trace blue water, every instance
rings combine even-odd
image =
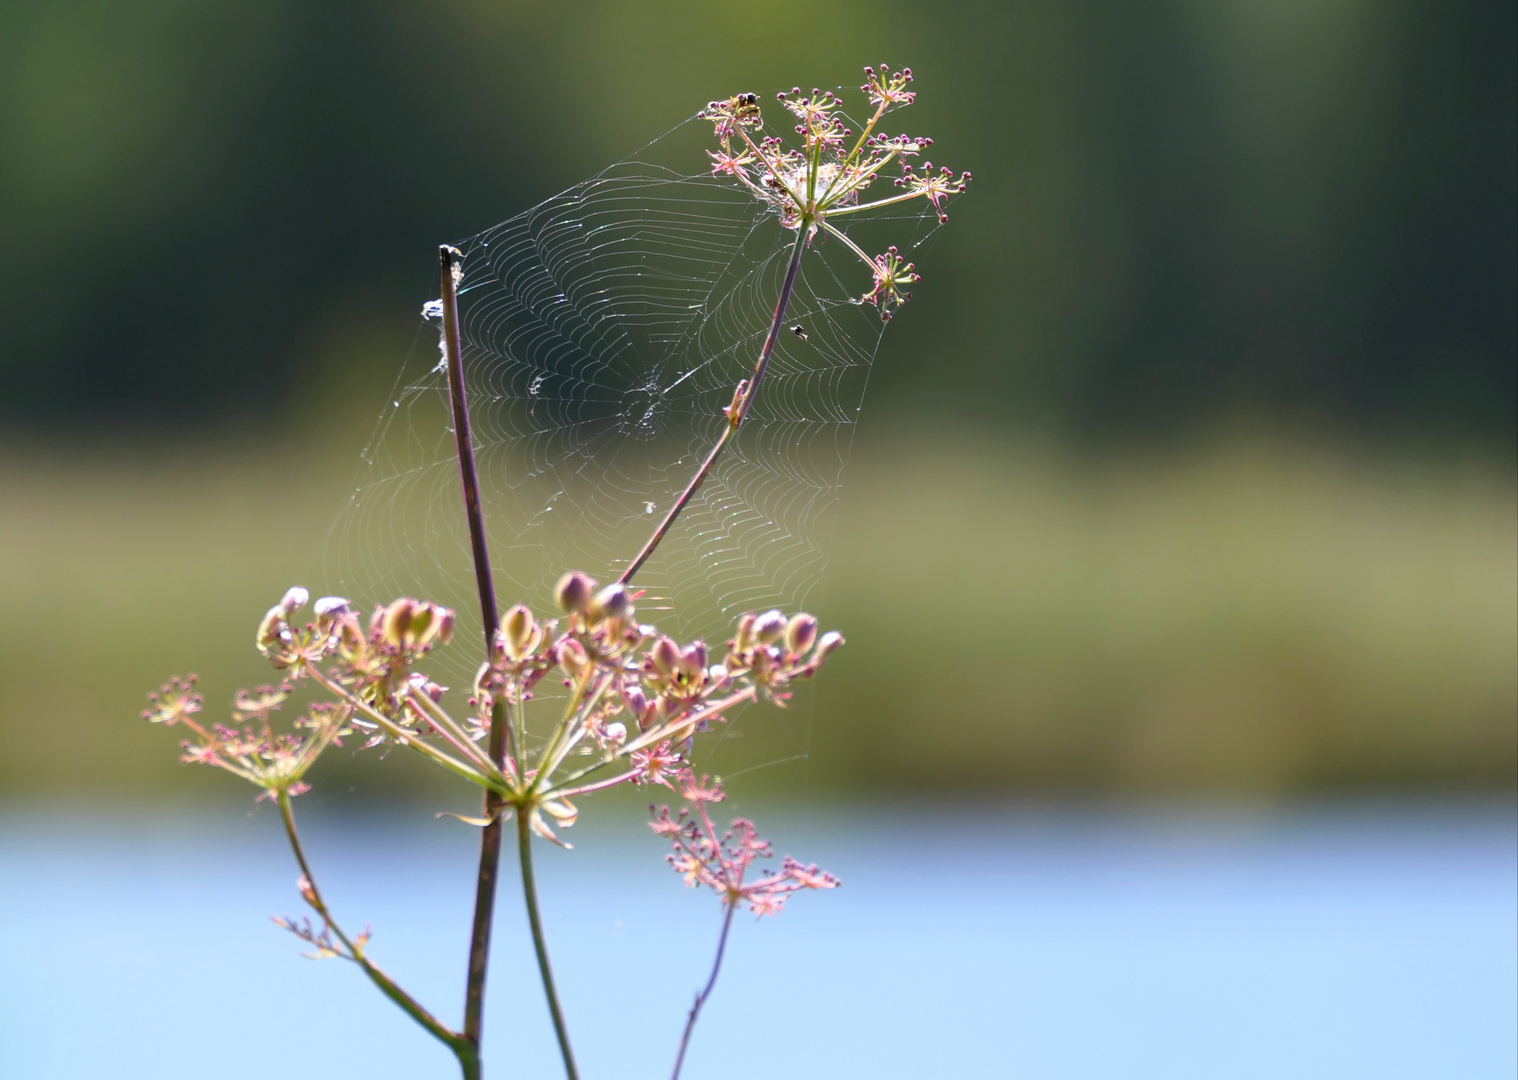
[[[1506,805],[1333,806],[1269,812],[1002,807],[754,812],[779,849],[815,860],[845,879],[837,893],[800,896],[778,920],[739,918],[720,983],[697,1032],[685,1075],[698,1078],[849,1077],[1167,1078],[1513,1078],[1518,1073],[1518,830]],[[351,964],[308,961],[267,916],[299,912],[292,867],[272,812],[98,810],[63,814],[14,807],[0,815],[0,1070],[4,1079],[83,1078],[453,1077],[451,1058],[378,995]],[[539,855],[549,936],[585,1080],[666,1077],[685,1010],[710,961],[721,914],[713,896],[685,891],[661,861],[662,847],[633,813],[592,805],[569,853],[543,847]],[[475,835],[464,826],[390,809],[355,819],[312,813],[307,840],[323,891],[352,929],[374,923],[373,957],[446,1019],[458,1020]],[[489,1077],[554,1077],[558,1070],[512,877],[503,889],[486,1023]]]

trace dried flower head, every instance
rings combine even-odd
[[[783,227],[803,232],[808,240],[821,230],[837,238],[871,270],[875,286],[860,301],[874,304],[885,320],[912,295],[898,286],[918,280],[911,264],[903,264],[893,247],[884,255],[870,256],[833,223],[838,218],[920,198],[930,202],[940,222],[948,220],[943,204],[950,195],[964,192],[972,176],[942,168],[935,174],[929,162],[917,173],[909,160],[932,144],[931,138],[883,134],[876,129],[887,112],[910,105],[915,99],[910,68],[893,73],[885,64],[866,68],[861,90],[874,110],[856,137],[839,97],[830,91],[815,89],[805,95],[798,87],[777,97],[793,116],[800,145],[790,145],[780,136],[759,136],[763,121],[756,95],[746,93],[711,103],[698,115],[713,122],[718,151],[708,151],[714,175],[733,178],[774,211]],[[901,172],[892,182],[898,193],[865,201],[871,188],[893,162]]]

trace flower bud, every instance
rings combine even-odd
[[[520,660],[532,652],[541,641],[542,634],[529,609],[520,603],[508,610],[501,629],[507,655],[512,661]]]
[[[257,634],[256,643],[260,652],[266,654],[282,640],[282,633],[286,626],[286,617],[282,606],[275,606],[268,611],[261,622]]]
[[[453,610],[448,608],[437,608],[436,613],[436,621],[434,625],[436,638],[440,644],[446,645],[450,642],[454,626],[455,614]]]
[[[423,644],[429,641],[434,631],[434,623],[437,610],[433,605],[425,603],[418,603],[413,608],[411,621],[404,634],[408,644]]]
[[[680,651],[672,639],[662,635],[655,644],[648,657],[651,664],[657,673],[667,677],[681,661]]]
[[[756,617],[754,613],[749,612],[741,616],[736,629],[734,641],[734,648],[740,652],[747,650],[753,644],[752,630]]]
[[[420,673],[413,673],[409,679],[409,685],[435,702],[439,702],[447,688],[432,681],[426,676]]]
[[[614,722],[607,725],[605,732],[605,737],[607,742],[614,745],[620,745],[626,741],[627,733],[627,728],[622,722]]]
[[[314,908],[320,911],[321,909],[316,892],[308,877],[303,874],[297,880],[297,887],[303,899]]]
[[[318,599],[314,606],[314,612],[317,618],[318,624],[325,628],[350,613],[351,609],[349,602],[346,598],[330,596]]]
[[[802,654],[808,651],[816,640],[818,624],[816,617],[806,613],[798,613],[791,618],[786,627],[784,638],[786,651],[793,656]]]
[[[589,661],[588,657],[582,645],[572,638],[565,638],[557,646],[557,659],[560,665],[572,676],[578,677]]]
[[[687,677],[693,678],[706,669],[707,659],[707,651],[704,642],[699,641],[689,644],[681,651],[680,660],[680,668]]]
[[[477,671],[472,684],[473,695],[476,702],[483,702],[491,691],[493,669],[490,662],[486,661],[481,663]]]
[[[298,611],[305,607],[309,599],[309,592],[301,587],[295,586],[287,590],[279,605],[284,615],[287,619],[291,617]]]
[[[820,665],[832,652],[845,643],[845,639],[842,634],[836,631],[829,631],[818,641],[812,662]]]
[[[632,611],[631,597],[624,586],[619,584],[607,585],[595,595],[588,607],[587,614],[592,622],[599,622],[608,619],[621,619],[630,615]]]
[[[416,612],[415,601],[404,597],[396,600],[384,611],[382,622],[384,642],[398,647],[404,643]]]
[[[752,634],[757,641],[764,644],[771,644],[778,640],[785,631],[787,623],[783,614],[777,610],[772,610],[757,617],[752,628]]]
[[[596,584],[591,578],[579,571],[570,571],[560,578],[555,588],[555,601],[562,610],[568,613],[578,613],[583,611],[591,600]]]

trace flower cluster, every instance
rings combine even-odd
[[[202,697],[194,691],[196,676],[174,677],[148,697],[150,707],[141,714],[147,721],[188,728],[195,738],[183,741],[181,762],[219,767],[261,788],[260,800],[285,794],[298,795],[309,789],[303,778],[323,749],[351,733],[352,709],[342,702],[313,702],[306,715],[295,718],[289,731],[275,731],[273,714],[281,709],[294,688],[289,682],[238,691],[232,702],[233,724],[202,724],[195,716],[203,709]],[[287,595],[287,602],[300,598]]]
[[[753,823],[741,818],[733,820],[729,829],[718,834],[705,807],[725,799],[721,783],[684,769],[678,775],[679,792],[689,805],[673,817],[668,807],[649,807],[654,816],[651,829],[670,840],[674,851],[666,859],[690,888],[704,885],[716,892],[726,906],[746,904],[757,917],[778,914],[791,894],[803,890],[835,889],[841,882],[832,875],[786,856],[778,871],[768,871],[752,882],[745,879],[753,860],[773,858],[771,843],[759,837]]]
[[[815,617],[776,611],[742,615],[721,661],[712,663],[705,641],[681,643],[636,620],[635,597],[621,583],[602,587],[581,572],[563,576],[555,591],[562,618],[541,621],[521,603],[508,610],[472,686],[472,714],[457,720],[443,706],[446,689],[415,668],[432,649],[451,640],[455,614],[445,607],[405,597],[376,609],[364,625],[344,597],[317,599],[308,622],[297,618],[310,602],[306,589],[294,587],[264,615],[255,645],[284,679],[278,685],[238,691],[231,707],[236,726],[202,724],[195,718],[204,706],[193,679],[173,679],[152,696],[146,720],[190,728],[197,740],[185,743],[184,761],[220,766],[263,788],[267,797],[307,790],[303,777],[322,750],[357,730],[371,747],[382,743],[407,747],[500,797],[503,813],[522,813],[536,833],[558,844],[553,826],[572,826],[578,814],[572,798],[625,783],[666,785],[688,764],[693,741],[740,704],[760,698],[783,707],[793,681],[813,675],[844,639],[835,632],[819,635]],[[569,690],[569,703],[556,727],[535,736],[527,722],[526,705],[540,681],[555,672]],[[271,718],[307,680],[328,699],[312,703],[291,732],[275,733]],[[482,745],[500,724],[504,750],[497,759]]]
[[[931,138],[884,134],[876,129],[887,112],[910,105],[917,95],[907,89],[913,78],[909,68],[893,73],[883,63],[878,70],[867,66],[861,90],[875,110],[856,137],[838,96],[826,90],[780,92],[778,98],[794,118],[799,147],[778,136],[762,136],[763,118],[756,94],[746,93],[710,103],[698,115],[712,122],[719,149],[709,153],[713,175],[733,178],[774,211],[783,227],[804,233],[808,242],[819,230],[831,234],[851,250],[871,272],[874,285],[859,300],[875,305],[885,320],[909,297],[898,285],[918,279],[909,263],[903,267],[893,248],[885,255],[871,257],[833,223],[834,219],[923,197],[931,204],[940,222],[948,220],[943,204],[949,196],[965,191],[972,176],[924,162],[920,170],[910,161],[932,144]],[[898,193],[866,201],[869,190],[893,162],[901,171],[891,180]]]

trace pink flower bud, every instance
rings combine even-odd
[[[286,627],[286,615],[281,605],[270,609],[263,618],[258,629],[256,641],[259,652],[266,654],[282,641],[282,634]]]
[[[787,624],[784,637],[786,651],[793,656],[802,654],[808,651],[816,640],[818,624],[817,618],[805,613],[798,613],[792,617]]]
[[[382,620],[383,636],[386,643],[395,646],[404,644],[416,611],[415,601],[404,597],[394,601],[385,609]]]
[[[664,676],[670,675],[681,660],[680,651],[674,641],[666,636],[661,636],[655,644],[649,655],[649,660],[657,673]]]
[[[305,607],[309,599],[309,592],[301,587],[295,586],[287,590],[279,605],[287,619],[291,617],[298,611]]]
[[[630,615],[633,609],[630,596],[625,587],[619,584],[613,584],[607,586],[595,595],[588,607],[587,614],[593,623],[609,619],[621,619]]]
[[[830,631],[822,636],[817,645],[813,658],[812,663],[819,665],[834,651],[846,642],[842,634],[836,631]]]
[[[487,661],[482,662],[475,675],[472,686],[473,692],[476,702],[481,702],[490,694],[493,670],[491,664]]]
[[[687,676],[693,677],[705,669],[707,660],[707,652],[705,643],[698,641],[690,644],[681,651],[680,660],[680,667]]]
[[[578,613],[583,611],[591,600],[596,584],[591,578],[579,571],[570,571],[561,577],[555,588],[555,601],[562,610],[568,613]]]
[[[565,638],[558,643],[557,650],[557,658],[560,665],[572,676],[578,676],[589,661],[586,652],[579,642],[571,638]]]
[[[785,631],[787,623],[784,615],[779,610],[772,610],[757,617],[753,625],[752,632],[755,639],[764,644],[770,644],[778,640]]]
[[[444,608],[439,608],[437,612],[436,631],[437,641],[446,646],[451,640],[456,615],[452,609]]]
[[[330,596],[318,599],[313,608],[319,626],[325,628],[350,613],[351,609],[348,599]]]
[[[507,656],[514,661],[521,660],[535,650],[542,637],[541,630],[528,608],[518,603],[508,610],[502,624],[501,632]]]

